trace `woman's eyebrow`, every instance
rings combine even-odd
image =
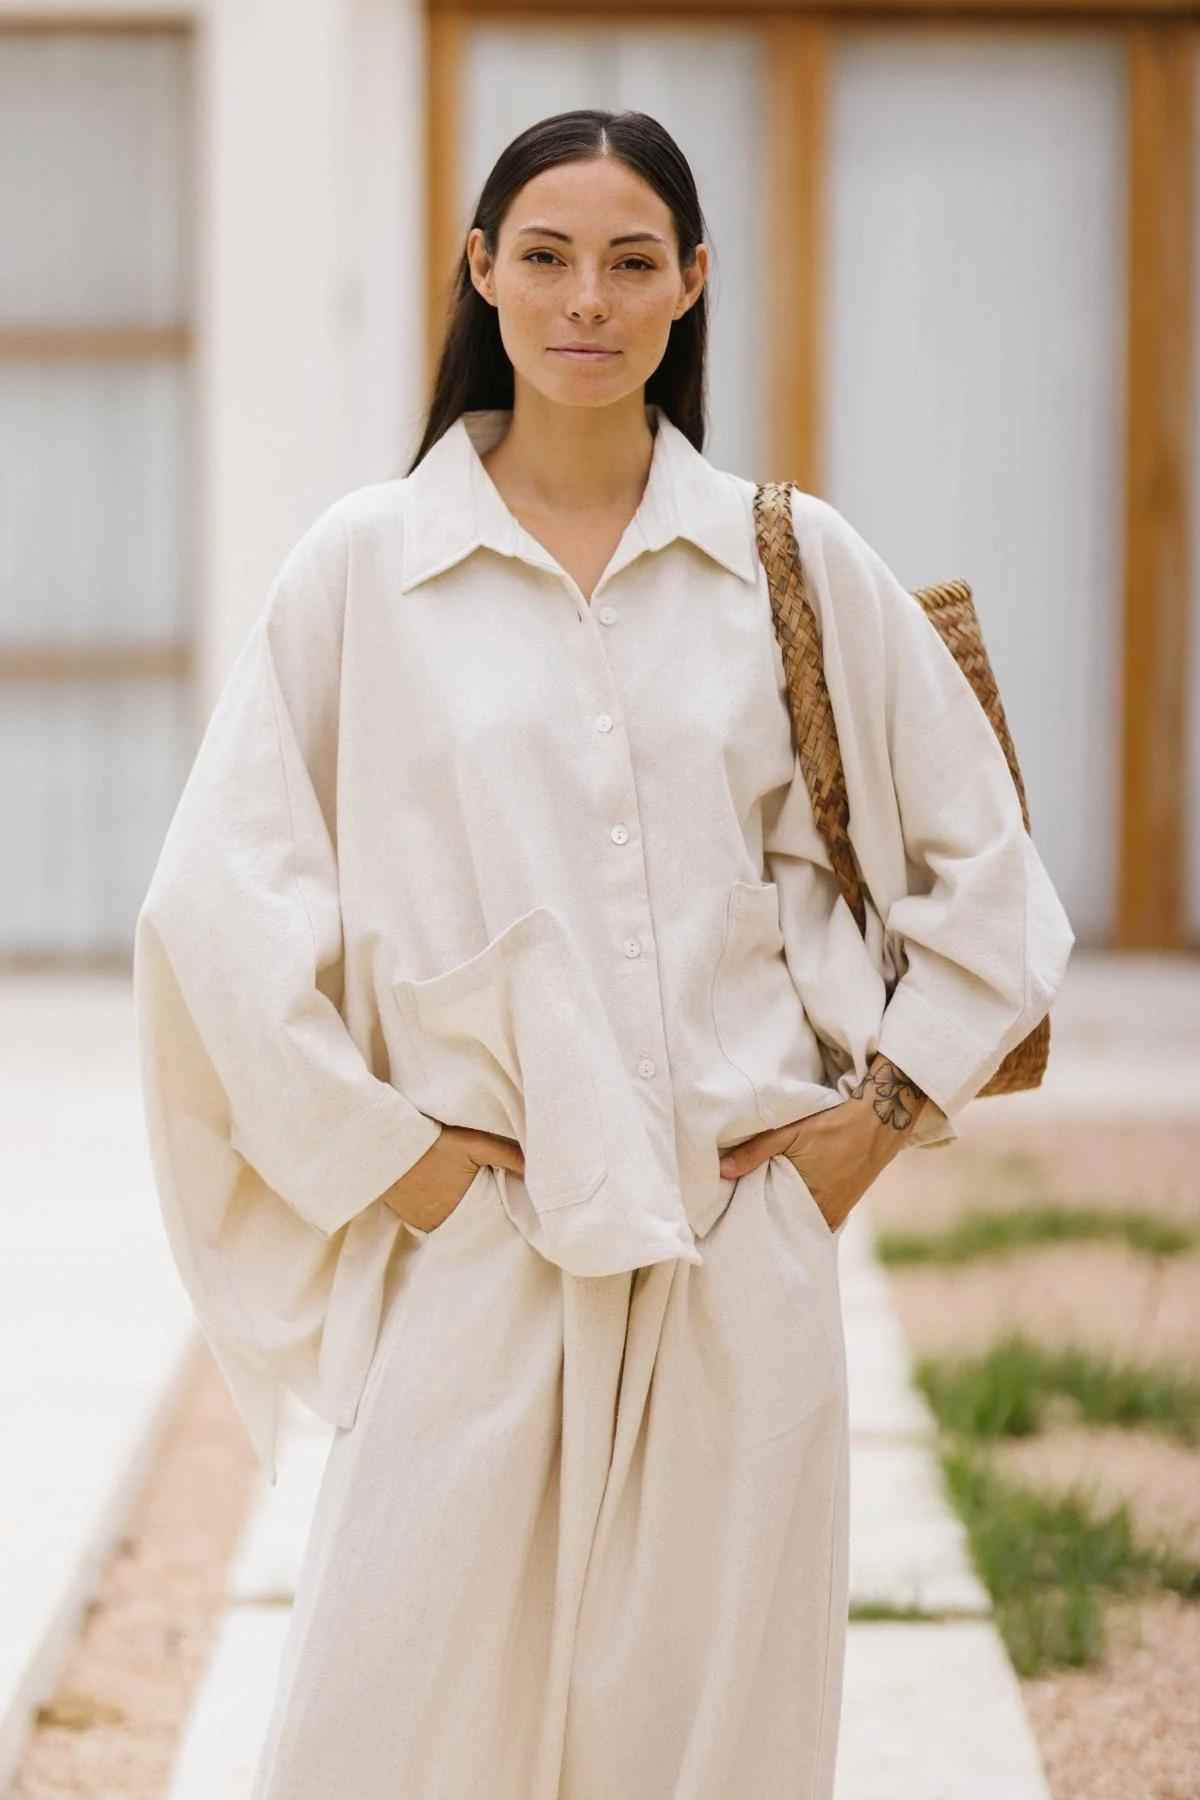
[[[623,244],[644,241],[651,241],[666,247],[665,242],[659,235],[649,231],[641,231],[614,237],[609,240],[609,248]],[[528,225],[519,229],[517,235],[533,234],[555,238],[567,243],[574,242],[569,234],[543,225]]]

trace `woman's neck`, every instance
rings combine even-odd
[[[566,407],[550,403],[535,395],[526,395],[513,409],[512,421],[503,438],[480,459],[499,490],[529,512],[561,515],[634,512],[645,486],[653,453],[654,434],[640,390],[627,401],[605,408]]]

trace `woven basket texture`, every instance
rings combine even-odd
[[[790,483],[767,483],[757,486],[754,510],[759,552],[768,576],[773,613],[786,676],[794,742],[809,792],[815,818],[843,894],[860,930],[865,933],[864,883],[850,836],[850,808],[835,722],[824,675],[820,633],[793,530]],[[1020,801],[1026,832],[1031,828],[1023,778],[969,585],[963,580],[950,580],[914,590],[913,594],[966,675],[1003,748]],[[978,1098],[1040,1086],[1049,1055],[1050,1021],[1048,1014],[1021,1042],[1014,1046],[979,1092]]]

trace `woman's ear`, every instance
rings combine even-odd
[[[487,253],[481,228],[473,227],[468,234],[465,247],[465,252],[472,284],[489,305],[496,305],[492,279],[494,260]]]
[[[707,279],[709,260],[707,246],[702,243],[697,245],[695,256],[692,262],[682,273],[685,290],[674,316],[678,320],[698,300]]]

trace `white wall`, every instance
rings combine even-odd
[[[423,396],[424,286],[424,26],[417,0],[122,0],[47,0],[35,9],[44,19],[191,18],[196,30],[198,171],[192,220],[200,273],[194,396],[198,412],[193,469],[199,647],[198,729],[278,563],[319,509],[351,486],[397,473],[414,445]],[[0,0],[0,15],[29,16],[28,0]]]
[[[1180,754],[1185,757],[1189,784],[1187,820],[1188,838],[1187,876],[1188,884],[1187,920],[1192,943],[1200,947],[1200,249],[1193,274],[1192,444],[1191,497],[1191,569],[1190,712],[1188,741],[1180,747]],[[1194,133],[1193,201],[1195,208],[1194,242],[1200,247],[1200,129]],[[1200,46],[1192,52],[1196,115],[1200,116]]]
[[[67,31],[0,33],[0,320],[5,328],[155,330],[188,322],[191,310],[192,57],[187,39],[176,33],[88,35]],[[66,654],[169,645],[187,637],[192,603],[193,406],[186,352],[175,347],[165,354],[42,357],[35,354],[0,358],[0,642],[7,653],[44,647]],[[11,878],[0,889],[0,951],[25,955],[108,952],[123,945],[189,760],[189,685],[171,671],[7,680],[0,695],[0,819]]]
[[[200,674],[192,686],[171,676],[16,684],[0,715],[5,835],[22,877],[0,909],[0,949],[88,954],[128,947],[139,901],[212,702],[286,552],[326,505],[353,486],[399,474],[414,446],[424,391],[424,42],[419,0],[204,0],[192,6],[72,4],[39,8],[80,28],[0,36],[0,227],[0,314],[4,323],[188,326],[195,346],[191,358],[0,363],[0,565],[0,633],[5,643],[194,641]],[[117,13],[144,17],[147,33],[87,31]],[[0,0],[0,15],[28,21],[28,7]],[[192,37],[152,27],[183,18]]]
[[[210,698],[285,552],[327,503],[352,487],[399,473],[422,398],[424,323],[423,27],[416,4],[379,0],[212,0],[206,33],[206,188],[200,199],[207,256],[201,315],[208,485],[203,505],[208,604],[203,655]]]

